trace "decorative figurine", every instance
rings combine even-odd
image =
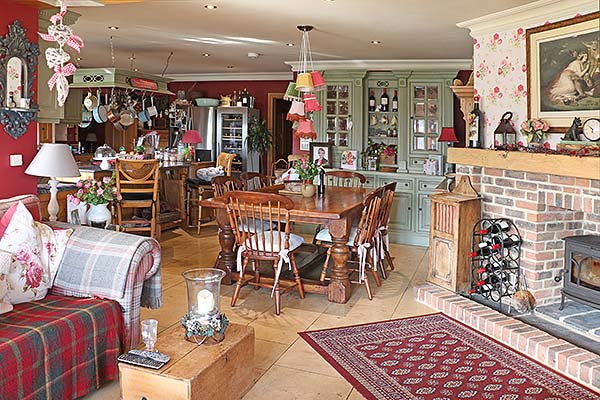
[[[564,141],[579,141],[579,129],[582,125],[581,120],[579,117],[575,117],[572,124],[567,131],[565,135],[561,140]]]

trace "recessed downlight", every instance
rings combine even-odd
[[[107,29],[112,30],[118,30],[119,28],[119,26],[116,26],[112,25],[107,27],[109,28]]]
[[[294,47],[296,45],[293,43],[286,43],[286,46],[290,47]]]
[[[78,57],[77,56],[76,61],[81,61],[84,59],[82,57]]]
[[[136,58],[133,56],[132,56],[128,58],[130,61],[134,61]]]
[[[371,44],[376,45],[382,44],[381,43],[381,41],[379,40],[373,40],[372,39]]]
[[[229,69],[233,69],[235,67],[233,65],[229,65],[225,68]]]
[[[217,6],[215,6],[217,5],[207,4],[203,7],[209,10],[213,10],[217,8]]]
[[[134,71],[137,72],[139,71],[139,68],[134,68]]]
[[[205,57],[209,57],[211,55],[208,53],[203,53],[204,58]]]

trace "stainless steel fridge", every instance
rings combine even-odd
[[[202,138],[202,143],[196,145],[196,156],[197,161],[216,161],[218,152],[216,144],[216,117],[217,111],[215,107],[198,107],[194,106],[189,109],[192,129],[198,130]]]
[[[258,154],[254,153],[249,154],[246,145],[246,139],[248,132],[248,125],[252,117],[259,118],[259,110],[242,107],[217,107],[217,152],[237,153],[238,157],[234,160],[232,167],[232,173],[238,174],[245,171],[259,170],[259,159]]]

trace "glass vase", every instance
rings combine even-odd
[[[208,268],[200,268],[198,269],[191,269],[186,271],[182,274],[186,281],[188,298],[188,312],[192,319],[200,321],[201,323],[206,322],[220,313],[220,287],[221,281],[225,274],[223,270]]]

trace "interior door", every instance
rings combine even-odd
[[[275,99],[273,133],[272,131],[273,139],[273,162],[281,158],[286,159],[288,155],[292,154],[292,122],[286,119],[291,103],[290,101],[279,99]]]

